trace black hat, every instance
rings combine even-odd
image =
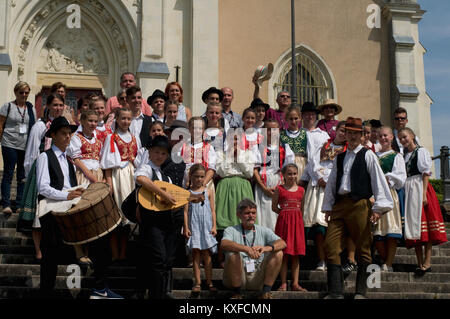
[[[72,133],[73,133],[77,130],[78,126],[74,125],[71,125],[66,118],[61,116],[62,117],[55,118],[52,122],[50,127],[46,133],[45,136],[47,137],[51,137],[51,133],[53,132],[57,132],[60,128],[64,127],[68,127],[70,128]]]
[[[250,106],[250,108],[256,108],[258,106],[263,106],[265,109],[266,112],[270,107],[270,105],[265,103],[259,98],[255,98],[252,102]]]
[[[315,103],[310,102],[306,102],[302,105],[301,112],[315,112],[317,114],[321,113],[320,112],[314,104]]]
[[[177,128],[183,128],[188,129],[188,125],[185,121],[179,120],[174,120],[172,123],[172,124],[168,130],[172,130],[171,131],[176,129]]]
[[[378,128],[382,127],[382,124],[380,120],[373,119],[369,121],[369,122],[373,128]]]
[[[164,92],[158,89],[156,89],[151,96],[148,97],[147,102],[150,106],[156,98],[161,98],[165,100],[163,101],[167,101],[168,99]]]
[[[219,102],[222,102],[224,96],[223,92],[215,87],[210,87],[209,89],[204,92],[203,91],[202,97],[202,101],[206,103],[206,99],[210,96],[208,95],[215,93],[219,95]]]
[[[169,142],[168,138],[166,136],[158,135],[153,138],[150,138],[147,143],[146,148],[149,149],[153,148],[154,147],[159,147],[167,149],[168,152],[170,153],[171,148]]]

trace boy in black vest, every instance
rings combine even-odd
[[[38,157],[36,166],[39,200],[46,198],[61,201],[71,200],[82,195],[84,189],[76,189],[69,192],[66,190],[77,186],[74,166],[65,153],[66,149],[69,145],[72,133],[76,131],[77,126],[69,124],[65,117],[59,117],[53,120],[46,136],[52,138],[53,145],[50,149],[43,153]],[[50,212],[39,216],[42,229],[42,237],[41,244],[42,258],[40,272],[40,290],[42,297],[52,297],[54,293],[58,265],[60,257],[64,250],[64,246],[61,233],[54,217]],[[95,288],[90,299],[113,299],[121,299],[122,297],[114,293],[107,288],[105,284],[105,270],[110,260],[108,245],[107,235],[89,244],[89,250],[92,256],[94,267],[94,274],[96,281]]]
[[[139,223],[140,233],[139,237],[141,252],[141,259],[137,271],[138,281],[141,287],[138,287],[138,291],[149,287],[151,299],[166,299],[171,297],[170,281],[173,261],[174,261],[176,248],[176,237],[180,233],[183,222],[183,210],[155,212],[157,211],[149,211],[140,206],[136,217]],[[171,204],[175,204],[176,200],[172,195],[155,185],[152,181],[159,180],[172,183],[171,179],[163,173],[161,166],[167,159],[170,153],[170,148],[168,139],[164,136],[157,136],[148,143],[149,153],[149,160],[141,165],[135,173],[135,180],[137,184],[158,195],[165,201]]]
[[[376,223],[382,214],[393,208],[393,202],[386,179],[375,154],[361,145],[363,134],[362,119],[349,117],[345,126],[348,145],[347,151],[337,156],[326,186],[322,210],[328,223],[328,227],[325,242],[325,248],[327,255],[327,265],[328,269],[327,276],[329,294],[327,298],[334,299],[344,299],[344,283],[340,257],[347,234],[351,237],[356,246],[356,253],[358,264],[355,299],[365,298],[367,287],[366,283],[368,278],[367,267],[371,262],[372,224]],[[372,206],[370,199],[373,195],[375,200]]]

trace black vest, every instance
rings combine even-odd
[[[391,144],[393,150],[397,152],[398,153],[400,153],[400,148],[399,146],[396,138],[394,134],[394,138]]]
[[[64,186],[64,176],[61,167],[57,158],[55,154],[51,148],[45,152],[48,157],[48,165],[50,180],[50,186],[58,190],[62,190]],[[66,158],[68,164],[69,170],[69,178],[71,187],[77,186],[77,182],[74,168],[72,163]]]
[[[371,186],[371,180],[370,175],[368,171],[365,159],[365,154],[369,150],[363,147],[356,155],[355,159],[352,166],[350,173],[351,191],[350,196],[354,201],[358,201],[362,199],[369,199],[373,194]],[[346,152],[337,155],[337,169],[336,188],[335,193],[336,203],[340,200],[342,196],[338,194],[343,174],[343,164]]]
[[[141,130],[139,137],[141,142],[141,146],[144,147],[146,147],[147,143],[149,142],[150,136],[149,137],[150,126],[154,120],[153,119],[151,116],[144,115],[144,117]]]
[[[406,167],[407,177],[409,177],[417,175],[422,175],[419,170],[418,167],[418,149],[421,147],[417,147],[413,152],[409,160],[406,164]]]
[[[64,186],[64,175],[58,160],[55,154],[51,148],[45,152],[48,158],[48,166],[50,181],[50,185],[51,187],[61,191]],[[73,164],[67,159],[68,166],[69,170],[69,179],[71,187],[74,187],[78,185],[76,178],[75,171]],[[46,197],[39,195],[38,198],[39,201]]]

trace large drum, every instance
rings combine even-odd
[[[121,215],[117,206],[113,198],[110,194],[108,185],[104,183],[94,183],[89,185],[82,195],[80,201],[68,211],[61,213],[52,212],[60,228],[64,243],[71,245],[75,245],[84,244],[95,240],[109,233],[117,227],[121,222]]]

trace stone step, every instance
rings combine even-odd
[[[450,293],[443,293],[403,292],[368,292],[367,297],[371,299],[450,299]],[[0,287],[0,298],[7,299],[22,299],[39,298],[39,288],[6,286],[8,287]],[[322,298],[327,294],[324,292],[296,292],[288,291],[284,292],[272,291],[273,299],[318,299]],[[56,295],[62,299],[88,299],[90,294],[90,289],[84,288],[82,289],[56,289]],[[232,291],[218,291],[218,293],[213,295],[206,291],[202,291],[198,298],[205,299],[227,300],[232,296]],[[191,296],[191,290],[173,290],[173,296],[178,299],[198,299]],[[134,294],[134,290],[130,289],[115,289],[114,291],[128,299]],[[252,300],[257,299],[260,293],[256,292],[244,292],[244,296],[246,300]],[[345,299],[353,299],[353,292],[345,292]]]
[[[405,291],[410,292],[435,293],[450,293],[450,283],[412,282],[386,282],[382,281],[379,288],[368,289],[369,292],[401,292]],[[19,287],[26,287],[39,288],[40,278],[37,274],[32,276],[0,276],[0,287],[10,286]],[[135,277],[109,277],[108,284],[113,290],[132,289],[135,287]],[[300,280],[299,284],[310,292],[327,292],[327,287],[326,281],[306,281]],[[173,284],[174,290],[189,290],[192,286],[192,281],[181,281],[175,280]],[[68,289],[68,276],[58,276],[56,279],[56,289]],[[80,283],[80,287],[91,288],[94,286],[94,277],[81,277]],[[353,292],[355,288],[355,281],[346,281],[345,290],[349,293]],[[213,282],[219,290],[227,290],[223,285],[220,279]],[[278,280],[274,285],[274,289],[279,286],[280,282]]]
[[[0,237],[0,245],[7,245],[29,247],[34,247],[34,243],[31,237],[30,238],[4,237]]]
[[[433,293],[411,292],[368,292],[366,296],[370,299],[450,299],[450,293]],[[273,299],[322,299],[327,293],[319,292],[299,292],[285,291],[287,292],[272,291]],[[210,293],[206,291],[202,291],[199,296],[199,298],[193,297],[190,290],[174,290],[173,295],[178,299],[213,299]],[[219,291],[215,297],[215,299],[225,300],[231,297],[232,293],[228,291]],[[258,299],[258,293],[248,292],[244,294],[245,299]],[[345,294],[345,299],[353,299],[354,294],[351,292]]]
[[[21,265],[0,265],[0,286],[9,286],[7,285],[17,286],[28,285],[27,283],[32,277],[34,282],[38,279],[40,270],[38,265],[27,266]],[[390,283],[394,282],[403,284],[416,283],[450,283],[450,273],[435,273],[431,272],[419,277],[412,273],[386,273],[382,272],[380,275],[381,284]],[[129,267],[110,267],[108,278],[111,278],[113,287],[124,287],[133,286],[136,274],[135,268]],[[175,268],[173,271],[174,283],[174,287],[179,288],[191,288],[193,281],[193,273],[191,268]],[[306,285],[314,285],[326,283],[327,277],[326,272],[302,270],[299,276],[300,282]],[[222,285],[223,273],[223,269],[214,269],[212,278],[218,287]],[[83,269],[81,273],[81,279],[90,282],[93,277],[92,269]],[[57,275],[61,278],[67,278],[73,271],[67,271],[67,267],[63,266],[59,266]],[[352,272],[346,279],[347,285],[354,285],[356,278],[356,272]],[[206,280],[202,270],[202,279]],[[279,279],[277,283],[279,286]],[[113,284],[118,282],[120,284]]]

